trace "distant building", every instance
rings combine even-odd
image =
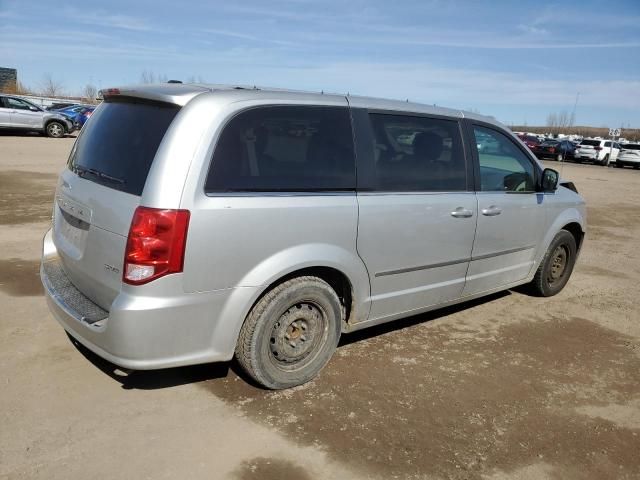
[[[17,70],[12,68],[8,68],[0,67],[0,91],[15,92],[17,87]]]

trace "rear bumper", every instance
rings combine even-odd
[[[632,166],[636,166],[640,165],[640,158],[628,158],[626,157],[622,158],[618,157],[615,162],[622,165]]]
[[[132,287],[134,294],[124,287],[112,304],[108,312],[95,305],[72,284],[61,269],[52,268],[51,264],[59,261],[49,230],[44,239],[42,263],[40,273],[48,306],[52,314],[68,333],[84,346],[101,357],[121,367],[136,370],[146,370],[230,360],[233,355],[238,332],[244,317],[244,305],[250,304],[255,293],[254,289],[235,288],[203,293],[183,293],[179,275],[170,275],[155,281],[156,285],[146,290],[144,296]]]
[[[574,154],[575,158],[580,159],[592,160],[596,160],[598,159],[598,155],[597,153],[589,154],[579,153],[581,154]]]

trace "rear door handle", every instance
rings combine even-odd
[[[502,213],[502,209],[496,206],[493,205],[489,207],[481,210],[481,213],[485,216],[496,216]]]
[[[453,211],[451,212],[451,216],[455,217],[456,218],[467,218],[473,216],[473,211],[466,209],[463,207],[458,207]]]

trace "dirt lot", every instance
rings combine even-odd
[[[0,478],[83,479],[87,478],[282,479],[408,478],[503,479],[640,478],[640,275],[640,172],[565,163],[562,176],[574,180],[589,203],[589,234],[577,268],[567,288],[557,297],[539,300],[514,291],[345,337],[335,357],[317,380],[305,386],[282,392],[265,392],[239,379],[235,365],[210,365],[128,375],[73,344],[47,311],[37,275],[41,238],[47,228],[56,173],[63,168],[72,141],[4,135],[0,137]]]

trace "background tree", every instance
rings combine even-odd
[[[98,93],[97,89],[94,85],[90,84],[88,84],[84,87],[82,95],[84,99],[87,103],[93,104],[96,103],[96,98]]]
[[[51,73],[45,73],[43,77],[41,93],[46,96],[51,96],[53,97],[62,95],[64,87],[61,81],[55,80]]]

